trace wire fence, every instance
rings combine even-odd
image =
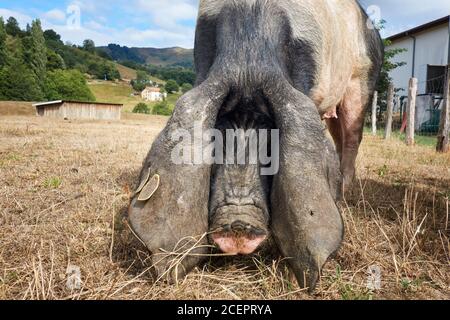
[[[418,137],[437,138],[440,126],[441,116],[445,101],[444,97],[446,78],[445,74],[437,77],[431,78],[425,81],[418,82],[417,86],[419,93],[416,98],[416,108],[414,125],[415,133]],[[393,107],[392,130],[394,135],[402,137],[406,134],[408,115],[407,111],[408,103],[408,86],[401,88],[396,88],[393,103]],[[377,112],[377,127],[381,134],[385,130],[387,122],[387,102],[378,101]],[[372,124],[372,112],[369,112],[366,118],[366,127],[371,128]]]

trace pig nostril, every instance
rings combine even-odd
[[[245,223],[241,221],[235,221],[237,222],[233,222],[231,226],[232,230],[237,232],[242,231],[248,230],[250,226],[250,225]]]

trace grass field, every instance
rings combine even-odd
[[[115,63],[116,67],[119,72],[122,79],[132,80],[137,78],[137,74],[136,70],[132,69],[117,63]]]
[[[409,148],[396,139],[386,143],[378,137],[365,136],[358,162],[358,181],[341,206],[346,228],[345,241],[337,257],[326,265],[317,293],[311,296],[299,289],[287,271],[283,260],[265,252],[247,257],[225,258],[212,257],[177,285],[152,283],[148,253],[133,236],[127,226],[125,214],[143,160],[153,140],[166,123],[167,118],[126,114],[122,122],[63,121],[26,116],[0,116],[0,299],[315,299],[450,299],[449,239],[450,155],[436,154],[431,147],[419,145]],[[381,272],[381,290],[367,289],[368,268],[375,265]],[[67,282],[74,267],[81,271],[81,287],[69,289]]]
[[[31,105],[34,103],[30,102],[18,102],[4,101],[0,101],[0,116],[6,116],[15,115],[28,116],[35,115],[36,113],[35,108]]]
[[[157,103],[153,103],[145,101],[139,96],[131,96],[134,92],[133,88],[129,84],[122,82],[100,81],[93,81],[89,83],[89,87],[93,93],[96,98],[97,102],[107,102],[124,104],[123,112],[131,112],[138,103],[143,102],[147,104],[151,107]],[[181,95],[182,94],[169,94],[167,100],[171,105],[175,105],[176,102]]]
[[[437,136],[429,135],[424,135],[416,134],[415,137],[415,143],[419,145],[432,147],[436,147],[437,141]],[[393,138],[401,141],[405,141],[405,133],[401,133],[399,132],[401,131],[397,130],[392,132],[392,136]],[[385,134],[385,130],[378,130],[376,135],[380,138],[383,138]],[[369,134],[371,133],[371,129],[366,127],[365,130],[365,134]]]

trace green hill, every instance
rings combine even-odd
[[[114,44],[110,44],[105,47],[98,47],[97,49],[107,54],[115,61],[130,61],[141,64],[151,64],[157,66],[179,66],[189,68],[193,67],[193,49],[186,49],[178,47],[157,49],[159,48],[131,48]]]
[[[131,112],[138,103],[143,102],[151,106],[157,103],[148,102],[144,101],[139,95],[134,95],[134,90],[129,84],[122,82],[103,81],[99,80],[89,81],[88,85],[95,97],[97,102],[102,102],[119,103],[124,105],[123,112]],[[168,103],[173,107],[181,94],[177,93],[175,94],[169,94],[167,100]],[[158,79],[157,78],[158,82],[164,82]]]

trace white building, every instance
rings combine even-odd
[[[396,56],[392,61],[399,62],[406,62],[406,65],[393,70],[390,75],[393,79],[394,84],[397,89],[404,89],[399,95],[407,95],[408,82],[411,77],[417,78],[419,83],[418,90],[418,95],[429,94],[442,94],[445,75],[445,68],[450,62],[450,54],[449,50],[450,42],[450,15],[442,18],[403,32],[392,36],[387,39],[393,43],[387,49],[401,48],[408,50]]]
[[[167,99],[167,93],[162,93],[160,88],[156,87],[148,87],[144,89],[141,94],[142,99],[149,101],[155,102],[156,101],[163,101],[166,97]]]

